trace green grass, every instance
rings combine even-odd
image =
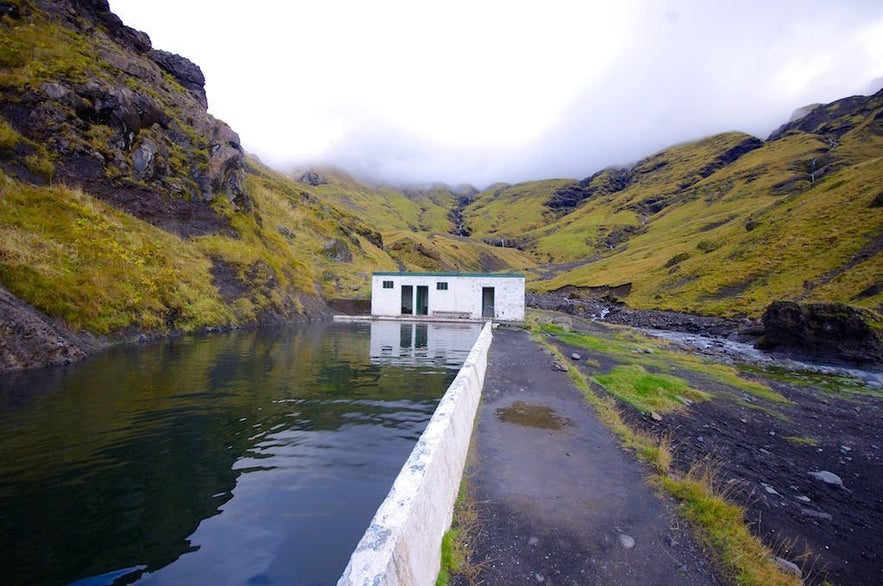
[[[818,446],[820,442],[818,439],[806,436],[786,436],[784,439],[793,445],[798,446],[802,446],[813,447]]]
[[[22,139],[21,135],[4,119],[0,116],[0,153],[7,151],[11,151]]]
[[[576,346],[615,360],[619,364],[610,372],[601,372],[593,377],[604,386],[610,385],[611,392],[621,394],[620,398],[634,405],[643,404],[645,397],[653,397],[654,401],[670,407],[662,410],[670,410],[682,404],[677,395],[694,401],[707,399],[711,396],[708,391],[699,391],[685,379],[725,386],[747,393],[776,405],[789,405],[790,401],[764,384],[759,382],[742,378],[737,368],[693,355],[667,350],[664,341],[644,336],[630,329],[606,326],[604,336],[587,332],[569,331],[554,323],[539,326],[541,332],[553,336],[564,343]],[[678,393],[669,389],[682,389]]]
[[[616,397],[643,412],[654,411],[661,414],[672,411],[684,405],[677,397],[684,397],[692,401],[708,399],[708,394],[692,389],[686,381],[676,376],[650,373],[641,365],[629,365],[615,366],[609,373],[596,375],[594,379]]]

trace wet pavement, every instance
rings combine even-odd
[[[481,564],[480,582],[486,585],[541,584],[551,585],[720,584],[710,563],[693,542],[686,527],[672,514],[673,502],[669,497],[657,496],[644,480],[649,472],[619,446],[613,434],[603,427],[565,372],[553,370],[553,357],[523,330],[501,328],[495,331],[467,472],[480,526],[474,546],[473,562]]]

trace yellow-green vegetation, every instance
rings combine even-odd
[[[0,153],[7,151],[11,151],[22,139],[21,135],[11,126],[10,126],[6,120],[0,117]]]
[[[472,237],[484,240],[517,239],[530,231],[547,224],[553,215],[543,204],[557,189],[574,182],[568,179],[554,179],[548,180],[527,182],[514,185],[494,185],[476,195],[464,212],[464,221],[471,232]]]
[[[464,579],[470,586],[480,584],[479,577],[482,564],[472,561],[472,544],[477,537],[476,533],[479,529],[478,516],[474,500],[470,492],[466,477],[461,480],[460,488],[454,507],[451,528],[444,534],[441,547],[441,568],[436,582],[436,586],[445,586],[450,583],[451,576],[455,574]]]
[[[531,256],[516,249],[496,247],[465,238],[443,233],[421,233],[406,231],[391,231],[384,236],[385,250],[409,271],[437,271],[490,272],[522,271],[534,268],[536,264]]]
[[[793,132],[751,151],[731,163],[717,167],[709,164],[751,138],[741,133],[724,134],[663,150],[627,170],[632,180],[619,191],[601,191],[556,218],[546,204],[552,193],[566,183],[556,180],[490,188],[478,195],[464,213],[475,239],[517,234],[520,244],[540,262],[565,265],[553,279],[531,279],[530,288],[552,290],[566,285],[589,286],[633,284],[627,302],[634,307],[670,309],[722,315],[759,315],[772,300],[843,301],[872,309],[883,306],[883,294],[873,287],[883,279],[883,263],[879,262],[879,236],[883,231],[883,215],[871,207],[883,183],[883,139],[870,128],[871,116],[843,136],[833,150],[825,137]],[[830,161],[816,178],[808,170],[814,159]]]
[[[254,208],[252,213],[236,212],[224,198],[214,201],[214,210],[228,221],[235,235],[215,234],[184,239],[118,211],[78,189],[61,186],[43,187],[20,183],[0,172],[0,282],[17,296],[51,316],[62,318],[74,327],[101,333],[119,332],[131,327],[146,331],[193,330],[215,326],[253,324],[265,311],[292,316],[303,313],[302,297],[367,293],[371,271],[379,266],[391,271],[395,266],[391,259],[356,231],[364,228],[356,219],[339,213],[306,196],[290,180],[255,163],[248,182]],[[323,255],[325,243],[334,238],[344,238],[353,252],[352,262],[338,262]],[[216,272],[219,267],[229,272],[235,295],[224,298],[216,286]]]
[[[75,327],[106,334],[132,325],[144,330],[159,330],[172,326],[185,330],[232,323],[233,316],[211,284],[210,261],[181,239],[110,208],[79,190],[59,186],[48,188],[21,184],[0,173],[0,280],[11,292],[49,315],[62,318]]]
[[[718,562],[727,572],[735,584],[747,586],[752,585],[796,585],[804,583],[800,578],[782,572],[772,560],[773,553],[751,533],[745,522],[743,509],[725,499],[727,487],[717,486],[714,470],[704,466],[697,466],[685,475],[667,475],[658,477],[656,481],[670,494],[681,501],[677,509],[697,530],[702,539],[710,546]]]
[[[670,441],[664,437],[660,442],[647,434],[629,427],[623,419],[613,397],[603,388],[571,364],[568,369],[569,377],[596,411],[599,418],[618,438],[625,448],[634,450],[638,458],[654,468],[656,472],[650,479],[651,483],[661,488],[679,500],[678,511],[691,523],[698,538],[708,545],[722,572],[736,584],[747,586],[796,585],[803,583],[799,578],[784,573],[773,561],[774,555],[747,527],[742,508],[726,500],[727,486],[721,487],[716,481],[713,469],[696,465],[688,473],[680,473],[671,468]],[[568,362],[557,347],[545,341],[547,327],[533,323],[532,327],[537,338],[563,363]]]
[[[94,47],[90,45],[89,40],[62,26],[48,21],[41,11],[33,11],[32,20],[26,23],[12,20],[0,19],[0,87],[23,87],[27,84],[35,85],[43,81],[56,81],[60,76],[85,83],[90,77],[108,75],[101,70],[93,54]]]
[[[806,436],[786,436],[784,439],[793,445],[798,446],[804,446],[813,447],[818,446],[820,442],[818,439]]]

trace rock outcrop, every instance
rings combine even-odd
[[[764,331],[756,346],[762,349],[783,350],[821,360],[836,360],[865,365],[883,365],[883,318],[871,311],[837,303],[824,303],[802,304],[786,301],[776,301],[767,308],[762,319]]]
[[[227,125],[208,114],[204,75],[198,66],[181,56],[153,48],[148,36],[123,24],[110,10],[106,0],[42,0],[26,6],[16,15],[7,14],[9,27],[31,27],[48,49],[45,56],[29,51],[12,51],[4,65],[22,71],[35,70],[31,77],[0,85],[0,115],[23,139],[17,149],[0,160],[1,168],[17,179],[39,183],[53,179],[84,187],[116,206],[119,198],[114,191],[148,194],[149,201],[178,200],[207,203],[224,196],[237,211],[252,209],[246,181],[245,158],[238,135]],[[125,210],[166,229],[169,225],[151,205],[129,205]],[[48,172],[35,173],[34,156],[46,159]],[[42,60],[41,68],[26,68],[29,60]],[[213,213],[209,205],[203,214]]]

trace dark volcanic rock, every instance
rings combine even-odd
[[[777,129],[769,136],[769,140],[775,140],[790,131],[800,131],[829,137],[837,140],[847,132],[855,128],[856,120],[864,120],[879,105],[883,95],[883,89],[872,96],[852,96],[827,104],[809,106],[798,110],[789,122]],[[852,116],[860,113],[864,116]]]
[[[203,105],[207,107],[207,98],[205,92],[205,78],[201,68],[186,58],[176,54],[156,49],[152,49],[149,53],[150,58],[155,62],[164,70],[168,72],[186,88],[192,91]]]
[[[708,177],[716,171],[726,166],[731,164],[744,155],[764,145],[763,141],[754,137],[749,137],[717,156],[714,160],[699,171],[698,175],[702,178]]]
[[[65,364],[81,360],[93,349],[91,345],[78,338],[65,328],[57,326],[48,318],[0,286],[0,373],[8,372],[41,366]]]
[[[620,168],[610,167],[599,172],[577,183],[565,186],[557,190],[544,205],[554,210],[562,210],[569,211],[588,198],[622,191],[630,185],[634,177],[628,170]]]
[[[764,331],[756,346],[762,349],[784,349],[816,359],[833,359],[862,364],[883,365],[883,320],[874,312],[842,304],[817,303],[813,304],[799,304],[794,302],[776,301],[767,308],[762,319]]]

